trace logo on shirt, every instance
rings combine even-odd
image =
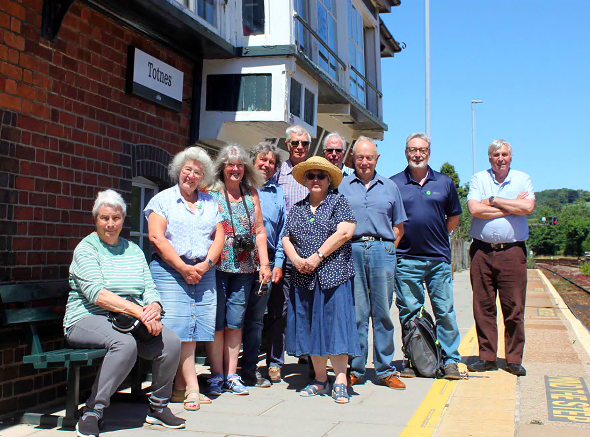
[[[426,190],[426,195],[431,195],[432,194],[430,190],[428,190],[427,192]]]

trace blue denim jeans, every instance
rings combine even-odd
[[[447,262],[434,260],[426,261],[402,258],[397,260],[396,287],[397,296],[396,303],[399,310],[400,320],[402,327],[416,314],[425,303],[425,294],[423,283],[425,283],[431,303],[437,325],[436,334],[442,348],[443,358],[446,364],[450,362],[459,362],[461,357],[458,351],[460,336],[454,309],[451,264]]]
[[[393,362],[394,352],[394,327],[390,312],[393,301],[396,262],[395,247],[392,242],[382,241],[356,242],[352,244],[352,248],[355,271],[354,284],[355,307],[356,321],[361,351],[361,355],[351,360],[351,373],[358,377],[362,377],[365,373],[368,354],[368,342],[369,318],[372,317],[373,325],[373,360],[376,373],[378,378],[384,378],[396,372]]]
[[[256,369],[258,361],[258,357],[262,339],[263,324],[263,319],[265,311],[270,295],[270,288],[262,297],[256,294],[260,287],[260,282],[254,281],[249,297],[245,317],[242,337],[243,347],[241,366],[242,372],[247,371],[253,372]]]

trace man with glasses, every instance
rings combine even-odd
[[[470,275],[473,292],[473,310],[477,331],[480,361],[468,365],[468,370],[476,372],[497,370],[497,344],[498,338],[496,297],[499,297],[505,328],[505,354],[507,371],[517,376],[526,376],[526,371],[522,364],[525,339],[524,315],[527,280],[526,248],[525,244],[529,231],[526,215],[533,212],[535,205],[535,197],[530,177],[525,173],[511,169],[512,147],[506,140],[498,139],[489,144],[488,153],[491,169],[476,173],[471,180],[468,198],[468,210],[473,217],[469,234],[473,239],[470,249],[471,262]]]
[[[266,353],[267,359],[269,378],[273,383],[281,382],[281,369],[284,363],[285,342],[285,326],[292,268],[291,263],[286,256],[282,266],[283,278],[278,282],[272,284],[271,292],[268,303],[266,325],[266,341],[267,349]],[[293,205],[306,197],[309,192],[307,188],[296,181],[291,173],[294,166],[306,160],[311,140],[311,136],[305,128],[296,124],[286,129],[286,144],[289,155],[289,159],[282,163],[273,179],[285,194],[285,217]]]
[[[331,163],[337,167],[342,171],[344,177],[348,176],[353,173],[352,169],[343,165],[344,154],[346,150],[346,142],[340,134],[336,132],[332,132],[325,137],[323,141],[323,149],[324,157]]]
[[[394,294],[396,261],[396,247],[404,232],[404,223],[406,216],[399,190],[396,184],[376,173],[376,166],[379,156],[375,142],[369,138],[360,136],[353,147],[353,158],[355,165],[355,172],[343,180],[339,187],[339,192],[345,196],[353,209],[358,224],[351,240],[355,271],[354,284],[355,307],[356,321],[361,349],[361,356],[351,359],[350,386],[361,382],[365,374],[368,355],[368,341],[369,319],[373,321],[373,360],[376,373],[382,384],[394,389],[401,390],[405,389],[405,384],[398,378],[399,374],[393,364],[394,350],[394,326],[390,314]]]
[[[415,133],[407,136],[405,153],[408,164],[405,170],[391,177],[400,189],[408,219],[405,223],[405,233],[399,244],[396,277],[397,304],[403,334],[406,325],[420,310],[425,303],[424,283],[428,292],[436,321],[436,334],[441,346],[444,362],[445,379],[460,379],[458,364],[461,358],[458,349],[460,337],[454,309],[452,281],[450,240],[449,235],[459,222],[461,211],[460,201],[455,185],[447,175],[434,171],[428,164],[430,153],[430,139],[425,133]],[[401,377],[413,377],[417,374],[406,362]]]

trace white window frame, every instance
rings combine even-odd
[[[359,41],[355,40],[355,35],[348,32],[348,41],[347,41],[349,64],[353,66],[366,78],[366,69],[367,61],[365,53],[365,21],[362,10],[356,2],[352,0],[348,0],[348,7],[347,11],[348,15],[347,26],[348,31],[352,27],[354,33],[361,32]],[[359,77],[352,79],[358,75],[351,69],[349,69],[349,92],[353,97],[364,105],[366,104],[366,99],[367,93],[365,81]],[[358,51],[362,54],[363,66],[360,70],[357,65],[357,55]],[[351,42],[356,50],[351,54],[350,46]],[[358,17],[361,21],[361,25],[360,30],[358,27]],[[356,13],[356,17],[351,15],[354,10]]]
[[[139,237],[137,245],[144,251],[143,245],[144,237],[148,237],[147,224],[147,220],[144,219],[143,215],[143,211],[146,205],[145,198],[145,189],[150,189],[154,190],[154,196],[158,193],[159,189],[157,185],[151,181],[143,177],[139,176],[132,179],[132,187],[140,187],[140,208],[139,210],[141,215],[139,219],[139,231],[131,231],[130,234],[131,237]]]
[[[176,3],[197,21],[201,24],[213,31],[214,33],[219,34],[220,28],[220,4],[219,0],[214,0],[214,12],[215,16],[214,18],[215,24],[211,23],[197,13],[197,0],[187,0],[188,5],[189,6],[185,5],[185,1],[181,0],[171,0]]]
[[[316,9],[316,32],[321,37],[319,29],[319,14],[320,8],[325,9],[328,16],[326,24],[328,27],[328,31],[327,40],[323,40],[333,51],[337,55],[339,55],[338,50],[338,27],[337,2],[340,0],[331,0],[334,8],[330,9],[324,5],[324,0],[317,0]],[[323,47],[318,42],[317,57],[318,55],[317,61],[318,65],[331,77],[339,83],[340,76],[340,71],[339,73],[340,65],[336,59],[332,59],[332,55],[326,50],[328,66],[326,70],[321,64],[320,58]],[[334,21],[333,33],[334,31],[334,42],[335,46],[332,46],[330,39],[331,37],[329,24],[330,22],[330,15]],[[331,58],[334,63],[333,68],[331,68]]]

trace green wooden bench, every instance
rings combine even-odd
[[[65,299],[69,291],[69,287],[67,281],[39,284],[0,285],[0,320],[4,326],[19,324],[23,326],[31,348],[31,354],[24,356],[23,362],[32,364],[36,369],[42,369],[50,367],[67,367],[66,406],[65,418],[57,418],[57,426],[66,427],[75,425],[78,415],[80,367],[93,365],[95,360],[103,358],[107,354],[107,349],[80,349],[68,348],[44,352],[42,346],[42,342],[36,326],[37,322],[62,320],[65,310],[63,305],[57,305],[50,300]],[[132,397],[138,397],[141,392],[141,374],[138,360],[131,376]],[[22,421],[39,425],[44,421],[40,414],[26,413]]]

